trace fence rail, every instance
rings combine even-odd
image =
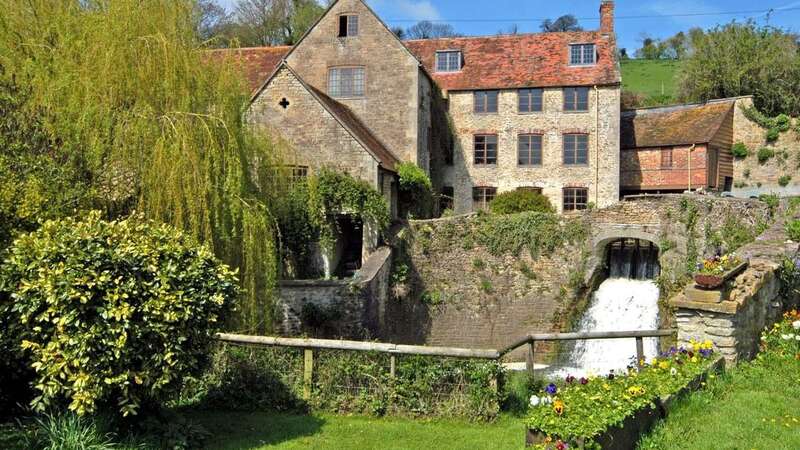
[[[341,350],[367,352],[378,352],[390,354],[390,375],[394,378],[396,367],[396,355],[436,356],[474,359],[497,360],[519,348],[527,346],[526,365],[527,370],[532,376],[534,372],[534,351],[536,342],[619,339],[636,339],[637,361],[641,364],[644,358],[643,338],[649,338],[676,335],[677,329],[663,329],[614,332],[587,332],[530,334],[518,340],[504,350],[488,349],[474,349],[404,345],[374,342],[270,337],[230,334],[216,334],[217,340],[228,344],[302,348],[304,352],[304,398],[310,398],[312,386],[314,361],[314,350]]]

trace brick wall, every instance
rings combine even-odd
[[[689,151],[692,146],[679,146],[675,147],[632,149],[621,150],[621,190],[685,190],[689,188]],[[691,169],[692,189],[709,186],[710,182],[708,174],[708,155],[706,145],[697,145],[691,153]],[[671,168],[662,167],[662,151],[671,151],[672,157],[672,163]]]
[[[402,160],[418,162],[418,152],[420,76],[419,63],[360,0],[340,0],[333,7],[294,49],[286,59],[304,80],[323,92],[328,92],[328,72],[331,67],[365,67],[365,94],[363,98],[337,99],[351,108],[384,144]],[[359,18],[359,28],[358,37],[338,38],[339,16],[343,14],[356,14]]]
[[[589,188],[589,201],[600,207],[611,205],[619,199],[620,148],[619,141],[620,116],[619,87],[601,87],[596,93],[591,89],[589,97],[589,112],[563,112],[563,94],[561,89],[544,89],[543,112],[524,114],[518,113],[517,90],[500,91],[498,114],[474,114],[473,92],[449,92],[450,112],[455,128],[456,137],[454,166],[447,168],[444,175],[444,184],[454,187],[456,213],[472,212],[472,186],[495,186],[501,192],[523,187],[539,187],[559,211],[562,205],[562,190],[565,186]],[[564,166],[563,161],[563,135],[566,131],[589,134],[589,163],[585,166]],[[519,167],[518,162],[518,135],[527,133],[543,134],[543,163],[541,167]],[[496,166],[474,166],[474,134],[498,134],[498,161]],[[597,100],[599,93],[599,109]]]

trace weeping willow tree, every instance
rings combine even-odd
[[[269,138],[251,133],[242,118],[249,101],[243,78],[234,65],[208,59],[195,33],[194,1],[185,0],[0,0],[0,67],[30,93],[24,107],[41,118],[53,144],[53,150],[80,168],[93,192],[92,208],[100,208],[113,217],[127,214],[134,210],[182,229],[213,248],[220,258],[239,270],[246,297],[240,302],[237,329],[260,333],[270,330],[278,264],[275,221],[270,214],[269,189],[257,189],[265,180],[254,180],[252,174],[264,172],[258,167],[276,165],[276,147]]]

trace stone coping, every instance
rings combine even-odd
[[[368,283],[372,281],[391,256],[391,248],[387,246],[379,248],[369,256],[362,266],[362,267],[353,278],[337,280],[331,279],[301,280],[280,280],[278,283],[279,287],[288,289],[297,288],[336,287],[345,287],[354,284],[359,284]]]

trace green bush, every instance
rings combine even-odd
[[[741,159],[746,158],[749,154],[749,149],[743,142],[738,142],[731,147],[731,152],[735,158],[739,158]]]
[[[552,213],[554,210],[548,198],[541,194],[535,192],[524,190],[516,190],[505,192],[498,195],[491,202],[489,206],[490,210],[493,214],[515,214],[525,212],[533,212]]]
[[[778,183],[781,187],[784,187],[788,186],[792,179],[793,178],[789,175],[784,175],[779,178]]]
[[[136,218],[111,222],[101,221],[99,213],[91,213],[83,222],[70,219],[45,222],[38,231],[20,236],[13,245],[0,273],[0,340],[16,352],[26,365],[36,370],[33,382],[38,395],[31,403],[39,411],[63,403],[81,416],[109,406],[125,415],[136,414],[141,406],[166,399],[178,392],[184,379],[204,370],[215,331],[223,324],[232,302],[239,293],[237,279],[228,267],[218,262],[208,248],[196,246],[192,239],[166,225],[159,225]]]
[[[765,164],[769,159],[773,158],[775,154],[773,149],[767,147],[763,147],[759,149],[757,154],[758,160],[760,164]]]
[[[780,131],[776,128],[771,128],[767,131],[766,138],[768,142],[774,142],[778,140],[780,136]]]
[[[800,220],[792,220],[786,223],[786,230],[787,234],[791,240],[796,242],[800,242]]]
[[[780,114],[774,118],[774,124],[773,128],[777,130],[780,133],[785,132],[790,130],[791,126],[791,119],[788,115],[784,114]]]
[[[431,217],[433,208],[433,190],[431,181],[427,174],[414,163],[405,162],[398,165],[397,168],[399,179],[399,190],[402,214],[409,214],[416,218],[427,218]]]

